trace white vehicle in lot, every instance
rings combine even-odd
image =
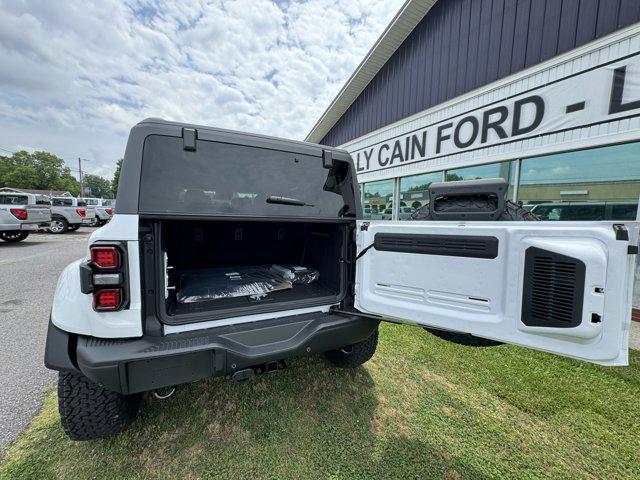
[[[93,219],[91,226],[97,227],[106,224],[111,219],[115,205],[115,199],[106,199],[85,197],[83,199],[87,206],[95,209],[96,215]]]
[[[8,193],[0,192],[0,239],[9,242],[18,242],[27,238],[30,233],[48,225],[51,219],[51,213],[50,208],[46,201],[39,200],[37,195],[25,193]]]
[[[56,234],[62,234],[68,231],[75,231],[83,225],[90,226],[94,221],[96,214],[95,208],[91,207],[87,207],[86,203],[81,199],[69,196],[61,196],[59,197],[51,197],[51,222],[49,228],[50,232]]]
[[[238,381],[282,368],[289,357],[322,353],[333,366],[354,368],[367,361],[376,352],[379,321],[412,324],[459,344],[511,343],[602,365],[627,365],[632,289],[639,231],[638,223],[609,221],[545,222],[505,199],[508,184],[501,179],[430,184],[430,212],[418,221],[364,221],[355,169],[349,153],[335,148],[213,128],[148,119],[131,129],[118,188],[118,211],[109,224],[91,234],[86,255],[64,269],[57,284],[47,336],[45,366],[58,371],[58,403],[65,434],[76,441],[100,438],[124,429],[136,417],[143,393],[172,387],[221,374]],[[279,280],[271,290],[229,295],[248,270],[271,264],[270,271],[311,269],[317,274],[307,283]],[[189,297],[195,286],[200,286],[200,298]]]

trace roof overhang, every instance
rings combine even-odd
[[[306,137],[305,141],[316,143],[320,142],[361,93],[426,14],[438,0],[407,0],[396,14],[380,37],[369,51]]]

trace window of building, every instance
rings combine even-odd
[[[363,218],[368,219],[378,219],[391,220],[392,218],[394,179],[366,183],[362,185],[363,205]]]
[[[443,182],[443,172],[434,172],[432,173],[423,174],[400,178],[399,193],[398,220],[409,220],[412,214],[419,209],[428,205],[429,201],[428,189],[430,184],[434,182]]]
[[[532,158],[523,160],[521,166],[520,184],[518,198],[530,210],[544,220],[632,220],[636,218],[637,205],[640,194],[640,143],[632,143]]]
[[[474,180],[492,178],[504,178],[509,184],[507,195],[507,199],[512,199],[514,186],[516,181],[515,177],[516,165],[516,161],[508,161],[498,163],[455,169],[446,171],[446,181]]]

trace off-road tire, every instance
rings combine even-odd
[[[352,345],[346,346],[338,349],[325,352],[325,356],[328,361],[335,366],[341,368],[356,368],[368,361],[374,354],[376,350],[378,341],[378,328],[365,340]]]
[[[474,197],[470,196],[463,199],[457,198],[447,199],[444,203],[440,203],[438,210],[439,213],[455,211],[456,212],[490,211],[496,208],[490,200],[483,196]],[[538,217],[526,209],[514,202],[509,200],[505,200],[504,209],[497,221],[539,221]],[[430,220],[434,219],[428,204],[427,206],[413,214],[412,220]]]
[[[23,232],[0,232],[0,238],[6,242],[13,243],[19,242],[25,239],[29,236],[29,232]]]
[[[58,406],[62,426],[67,436],[73,440],[93,440],[105,437],[121,431],[131,424],[139,409],[143,394],[125,395],[108,390],[80,374],[71,372],[59,372],[58,387]]]

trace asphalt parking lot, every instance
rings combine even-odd
[[[2,382],[0,393],[0,446],[11,442],[39,410],[45,387],[51,385],[55,379],[55,373],[46,369],[43,364],[44,347],[49,313],[57,279],[62,269],[72,261],[83,256],[92,229],[83,228],[63,235],[43,234],[32,234],[23,242],[11,244],[0,241],[0,375]]]

